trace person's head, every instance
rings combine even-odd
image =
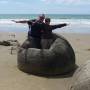
[[[44,21],[45,17],[45,15],[43,14],[41,15],[39,15],[39,21],[42,22]]]
[[[49,19],[51,18],[45,18],[45,23],[49,25],[51,20]]]

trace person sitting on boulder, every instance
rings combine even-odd
[[[53,30],[57,28],[61,28],[65,26],[67,26],[67,24],[66,23],[54,25],[50,25],[50,20],[51,22],[50,18],[46,18],[45,21],[44,28],[42,32],[42,37],[41,44],[43,49],[49,49],[51,44],[53,43],[53,38],[52,40],[53,36],[52,31]]]
[[[43,30],[43,24],[45,23],[43,23],[45,16],[43,13],[42,15],[40,15],[38,19],[31,20],[17,21],[12,20],[15,22],[18,23],[27,23],[29,27],[28,35],[28,39],[30,42],[30,47],[32,48],[36,48],[41,49],[41,30]]]

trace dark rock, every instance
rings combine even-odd
[[[28,44],[27,43],[27,39],[26,41],[26,45],[25,47],[25,43],[24,41],[24,45],[21,46],[18,52],[18,68],[23,71],[31,74],[44,75],[49,75],[53,76],[53,75],[68,74],[66,73],[70,72],[75,69],[75,54],[73,49],[69,43],[66,39],[58,35],[54,34],[53,33],[53,37],[54,41],[50,48],[48,49],[41,49],[31,48],[27,48]]]
[[[0,45],[7,46],[11,46],[10,42],[6,41],[2,41],[1,43],[0,41]]]
[[[90,90],[90,60],[88,60],[88,61],[79,67],[75,72],[73,76],[73,82],[70,88],[70,90]]]

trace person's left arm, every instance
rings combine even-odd
[[[50,25],[52,30],[57,28],[61,28],[65,26],[67,26],[67,24],[65,23],[61,24],[53,25]]]

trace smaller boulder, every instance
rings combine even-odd
[[[74,79],[74,83],[71,85],[70,90],[90,90],[90,60],[87,61],[87,62],[79,67],[74,74],[73,79]]]

